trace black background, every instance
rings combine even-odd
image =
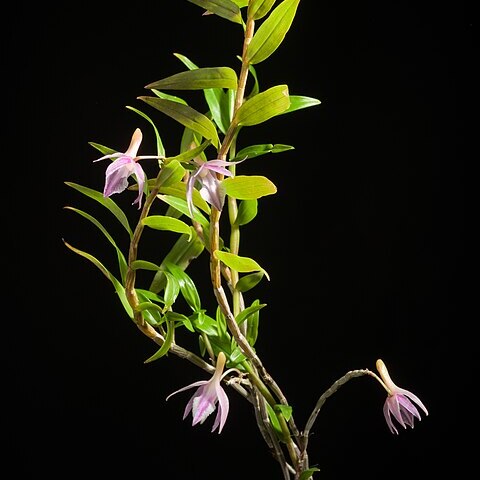
[[[249,296],[265,302],[257,351],[293,406],[297,424],[303,425],[320,394],[350,369],[373,368],[379,356],[387,363],[395,383],[418,394],[431,414],[397,436],[390,434],[382,414],[385,393],[367,377],[353,380],[327,401],[316,424],[310,445],[311,463],[321,468],[320,479],[403,478],[411,474],[432,476],[463,471],[469,458],[459,419],[473,403],[461,378],[470,357],[466,285],[464,166],[467,152],[473,55],[471,18],[464,2],[319,2],[303,0],[285,41],[273,56],[256,67],[262,89],[285,83],[293,94],[319,98],[322,104],[242,130],[239,148],[254,143],[285,143],[296,149],[243,163],[241,172],[265,175],[277,185],[278,194],[260,200],[258,219],[244,228],[240,252],[257,260],[271,275]],[[196,427],[182,417],[188,391],[165,403],[165,397],[177,388],[205,377],[204,372],[174,356],[144,365],[156,347],[129,322],[109,283],[95,267],[63,246],[62,238],[115,268],[114,250],[93,226],[63,206],[75,206],[96,215],[124,247],[126,239],[106,212],[62,182],[71,181],[102,190],[105,165],[91,163],[99,155],[87,142],[94,141],[124,151],[136,126],[145,132],[140,154],[154,153],[153,130],[126,105],[141,109],[157,122],[169,156],[177,154],[181,128],[138,100],[146,84],[185,69],[173,53],[182,53],[200,66],[238,66],[242,37],[241,27],[214,16],[202,16],[202,9],[186,1],[148,3],[142,1],[104,11],[87,4],[16,8],[7,23],[5,90],[8,144],[13,149],[4,161],[5,181],[13,188],[4,204],[6,262],[12,268],[5,291],[10,300],[5,315],[8,389],[3,395],[12,405],[5,409],[7,452],[15,478],[62,478],[99,477],[235,479],[281,478],[280,469],[269,455],[257,429],[248,403],[229,390],[231,411],[222,435],[210,432],[212,418]],[[203,256],[191,271],[207,303],[212,301]],[[154,260],[163,246],[147,235],[143,252]],[[114,197],[135,218],[132,192]],[[193,105],[201,105],[201,95],[188,95]]]

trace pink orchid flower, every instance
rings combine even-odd
[[[225,194],[220,185],[220,181],[217,177],[217,173],[221,174],[225,176],[232,177],[233,173],[225,167],[239,163],[244,160],[234,162],[226,161],[218,159],[207,161],[202,163],[194,174],[190,176],[187,186],[186,198],[190,214],[193,218],[193,191],[196,180],[201,184],[199,192],[203,199],[218,210],[221,211],[223,207],[225,198]]]
[[[397,387],[391,379],[387,369],[383,361],[380,358],[376,363],[377,370],[387,389],[388,395],[383,408],[384,415],[388,426],[392,433],[399,434],[392,420],[393,417],[404,429],[408,426],[414,428],[414,419],[422,420],[420,414],[415,404],[421,408],[427,416],[428,414],[427,409],[417,396],[407,390]]]
[[[135,175],[138,185],[138,195],[133,204],[138,203],[138,208],[141,209],[142,198],[144,190],[145,180],[145,174],[142,168],[137,162],[143,159],[159,159],[164,157],[151,155],[147,156],[136,156],[143,138],[141,130],[138,127],[134,132],[129,147],[125,153],[118,152],[101,157],[93,161],[95,162],[110,158],[116,158],[106,169],[106,179],[103,193],[104,197],[108,197],[113,194],[123,192],[128,186],[128,177]]]
[[[166,399],[167,400],[175,394],[191,388],[198,387],[196,391],[187,404],[184,412],[183,419],[192,411],[193,419],[192,425],[202,424],[206,419],[215,409],[218,402],[218,410],[211,432],[218,428],[218,433],[221,433],[227,418],[229,410],[229,400],[221,384],[223,377],[232,370],[222,373],[226,362],[226,358],[224,353],[220,352],[217,359],[215,372],[210,380],[203,380],[195,382],[176,391],[170,394]]]

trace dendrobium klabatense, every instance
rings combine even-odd
[[[128,176],[135,175],[138,185],[138,195],[133,204],[138,203],[138,208],[141,209],[142,198],[144,190],[145,180],[145,174],[141,166],[137,162],[144,159],[159,159],[164,157],[154,155],[136,156],[142,140],[143,136],[141,131],[138,127],[134,132],[129,147],[125,153],[118,152],[106,155],[93,161],[95,162],[106,159],[116,158],[106,169],[106,179],[103,193],[104,197],[108,197],[113,194],[123,192],[128,186]]]
[[[226,361],[225,353],[220,352],[217,358],[215,371],[210,380],[203,380],[195,382],[176,391],[170,394],[166,399],[167,400],[175,394],[191,388],[198,387],[196,391],[187,404],[184,412],[183,419],[185,419],[191,411],[193,418],[192,425],[202,424],[206,419],[215,409],[218,401],[218,408],[216,417],[211,432],[218,428],[218,433],[221,433],[227,418],[229,410],[229,400],[221,384],[223,377],[232,370],[223,371]]]
[[[405,428],[408,426],[414,428],[414,422],[415,416],[418,420],[422,420],[420,414],[415,404],[421,408],[427,416],[428,414],[427,409],[418,397],[409,391],[396,386],[389,374],[386,366],[382,360],[378,359],[376,363],[376,367],[387,391],[388,395],[383,408],[384,415],[388,426],[392,433],[398,434],[398,431],[393,422],[392,417],[396,419],[399,424]]]
[[[230,177],[234,175],[227,167],[240,162],[231,162],[218,159],[214,159],[201,163],[196,172],[189,177],[187,188],[186,198],[190,214],[193,218],[193,189],[197,180],[201,185],[199,192],[203,199],[218,210],[222,210],[225,198],[225,194],[220,186],[220,181],[217,177],[217,173]]]

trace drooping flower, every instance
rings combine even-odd
[[[202,424],[210,414],[214,411],[218,404],[217,414],[211,432],[218,428],[218,433],[221,433],[227,418],[229,410],[229,400],[221,384],[222,379],[230,370],[223,373],[226,360],[225,354],[221,351],[217,357],[216,368],[214,373],[210,380],[203,380],[195,382],[176,391],[170,394],[166,399],[167,400],[175,394],[195,387],[198,387],[186,406],[183,417],[184,420],[192,411],[193,420],[192,423],[193,426],[199,423]]]
[[[164,158],[156,155],[136,156],[142,140],[143,136],[141,131],[138,127],[134,132],[129,147],[125,153],[118,152],[103,156],[93,161],[95,162],[106,159],[116,158],[106,169],[106,179],[103,193],[104,197],[108,197],[113,194],[123,192],[128,186],[128,177],[135,175],[138,185],[138,195],[133,204],[138,203],[138,208],[141,208],[142,199],[145,182],[145,174],[142,168],[137,162],[143,159],[155,159]]]
[[[384,404],[383,411],[388,427],[392,433],[398,434],[398,431],[394,424],[393,418],[404,428],[408,426],[414,428],[414,418],[421,420],[420,412],[415,405],[421,408],[426,415],[428,415],[427,409],[418,397],[408,390],[398,387],[393,382],[383,361],[380,359],[376,361],[376,366],[382,380],[387,388],[388,394],[387,398]]]
[[[193,218],[193,189],[197,180],[201,185],[199,192],[203,199],[218,210],[222,210],[225,198],[225,193],[220,187],[220,181],[217,177],[217,173],[230,177],[234,174],[225,167],[241,162],[233,162],[216,159],[208,161],[202,163],[193,175],[191,175],[188,181],[187,188],[186,198],[190,214]]]

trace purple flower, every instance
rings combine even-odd
[[[222,379],[228,372],[222,373],[226,362],[226,358],[224,353],[220,352],[217,358],[216,369],[211,379],[195,382],[176,391],[170,394],[166,399],[167,400],[173,395],[177,393],[191,388],[198,387],[196,391],[187,404],[184,412],[183,419],[185,419],[191,411],[193,418],[192,425],[202,424],[206,419],[215,409],[218,401],[218,411],[212,429],[212,433],[218,426],[218,433],[221,433],[227,418],[229,410],[229,400],[221,384]]]
[[[200,194],[205,201],[214,206],[217,210],[221,211],[223,207],[225,197],[225,193],[220,185],[220,181],[217,177],[217,173],[227,176],[233,176],[232,172],[225,167],[236,164],[241,162],[231,162],[218,159],[207,161],[202,163],[194,174],[190,176],[187,186],[186,198],[190,214],[193,218],[193,191],[196,180],[201,184],[200,190]]]
[[[390,377],[387,369],[383,361],[380,358],[376,363],[377,369],[388,391],[388,396],[383,407],[383,411],[388,427],[392,433],[398,434],[398,431],[393,422],[393,417],[404,429],[408,426],[414,428],[414,419],[416,418],[420,421],[421,417],[419,412],[415,405],[419,406],[427,416],[428,412],[424,405],[416,395],[409,391],[396,386]]]
[[[106,169],[106,179],[103,193],[104,197],[108,197],[113,194],[123,192],[128,186],[128,177],[134,174],[138,183],[138,195],[133,204],[137,203],[140,210],[145,182],[145,174],[142,168],[137,162],[142,159],[158,159],[164,157],[156,156],[136,156],[142,140],[142,132],[138,127],[134,132],[129,147],[125,153],[118,152],[104,156],[94,161],[95,162],[109,158],[116,158]]]

